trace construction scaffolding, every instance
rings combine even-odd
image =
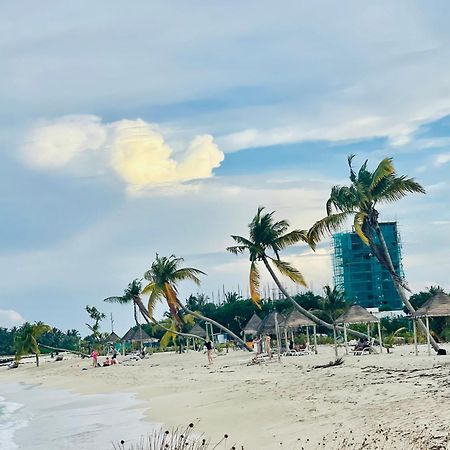
[[[388,271],[383,268],[371,251],[369,247],[365,245],[354,231],[350,232],[338,233],[334,235],[332,240],[333,256],[333,273],[335,286],[345,291],[347,300],[354,302],[365,308],[371,308],[376,307],[382,310],[395,310],[402,309],[402,302],[398,294]],[[400,236],[398,230],[397,222],[382,222],[380,227],[393,263],[395,271],[403,277]]]

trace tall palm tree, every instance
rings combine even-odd
[[[397,174],[391,158],[384,158],[373,172],[367,169],[367,160],[356,173],[352,163],[355,155],[348,156],[349,176],[351,182],[350,186],[334,186],[326,205],[327,216],[316,222],[308,232],[308,241],[313,248],[324,236],[340,229],[352,217],[355,231],[365,245],[369,246],[375,256],[383,267],[387,269],[391,276],[395,287],[404,304],[411,314],[415,311],[405,294],[405,290],[411,292],[401,274],[396,272],[378,221],[379,217],[378,205],[382,204],[391,203],[401,199],[410,193],[425,193],[425,189],[412,178]],[[436,351],[440,350],[438,344],[431,337],[433,347]],[[427,333],[425,325],[420,319],[419,324],[425,333]]]
[[[177,284],[181,281],[190,280],[199,286],[200,282],[199,275],[207,275],[199,269],[188,267],[179,267],[184,260],[173,255],[166,257],[160,257],[157,253],[155,260],[152,264],[150,269],[144,274],[144,278],[148,280],[149,284],[143,289],[142,293],[149,295],[148,305],[147,310],[149,315],[153,315],[153,311],[157,302],[164,299],[168,306],[172,316],[181,326],[182,322],[179,315],[180,309],[189,314],[201,320],[211,323],[232,337],[246,349],[252,351],[240,337],[221,324],[210,318],[203,316],[199,312],[188,309],[187,306],[183,305],[178,298]]]
[[[105,298],[104,301],[111,303],[128,304],[132,303],[134,310],[134,317],[136,325],[139,326],[138,314],[138,310],[148,325],[155,325],[163,329],[167,332],[169,332],[186,337],[191,337],[197,339],[203,339],[188,333],[183,333],[177,330],[173,330],[164,326],[161,322],[156,321],[153,316],[153,312],[152,310],[151,315],[142,302],[141,295],[143,294],[141,281],[135,278],[124,291],[123,296],[116,296]]]
[[[306,286],[306,283],[302,274],[288,262],[281,260],[280,251],[301,241],[308,243],[307,232],[303,230],[296,230],[288,231],[289,223],[285,220],[275,222],[273,218],[275,211],[268,213],[264,212],[265,207],[259,207],[255,216],[249,225],[249,239],[236,235],[231,236],[238,245],[227,247],[228,251],[235,254],[249,253],[249,258],[251,263],[249,281],[251,298],[256,305],[260,307],[261,298],[260,293],[260,276],[258,262],[262,261],[276,284],[285,297],[293,304],[294,308],[318,324],[332,331],[334,327],[304,308],[291,297],[283,286],[272,268],[271,263],[275,266],[281,274],[287,277],[295,283]],[[359,337],[364,337],[365,335],[354,330],[348,331]]]
[[[37,341],[42,335],[51,331],[51,327],[41,322],[31,324],[26,322],[19,330],[15,336],[14,341],[14,346],[16,351],[15,356],[16,361],[20,360],[22,356],[32,353],[36,356],[36,366],[39,367],[39,359],[40,351],[38,341]]]

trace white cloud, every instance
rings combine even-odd
[[[122,179],[127,182],[132,191],[161,185],[170,186],[194,180],[209,178],[213,175],[213,169],[219,167],[224,158],[224,154],[214,142],[213,137],[209,135],[199,135],[194,138],[185,151],[175,155],[172,148],[166,141],[156,125],[148,123],[140,119],[115,121],[109,124],[102,124],[100,117],[88,115],[84,116],[69,116],[50,121],[42,121],[30,131],[27,141],[23,147],[22,156],[28,165],[41,169],[59,169],[73,166],[77,161],[77,157],[82,154],[87,158],[75,168],[79,171],[91,171],[94,164],[111,166]],[[101,150],[103,158],[94,159],[88,152]],[[98,167],[101,172],[106,167]]]
[[[140,120],[124,120],[114,124],[115,130],[112,147],[112,165],[119,175],[128,183],[136,189],[155,186],[176,184],[188,181],[207,178],[211,177],[213,169],[220,166],[224,156],[215,143],[210,135],[197,136],[190,144],[180,161],[175,161],[171,147],[165,142],[163,136],[152,125]]]
[[[25,162],[32,166],[40,168],[56,169],[65,166],[80,154],[89,150],[97,150],[105,145],[107,133],[105,126],[101,124],[100,118],[92,115],[83,115],[79,116],[68,116],[56,119],[52,121],[42,121],[35,126],[27,136],[27,140],[22,150],[22,156]]]
[[[25,320],[17,311],[13,310],[6,310],[0,309],[0,327],[2,327],[9,328],[14,326],[18,326],[25,322]]]
[[[450,153],[444,153],[436,156],[435,161],[435,165],[438,166],[444,165],[450,161]]]

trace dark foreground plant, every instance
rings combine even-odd
[[[191,423],[186,427],[180,427],[169,430],[159,429],[154,431],[146,436],[141,438],[139,442],[135,443],[123,440],[117,443],[113,443],[113,450],[214,450],[218,448],[228,450],[243,450],[245,447],[229,444],[229,435],[225,434],[218,442],[212,442],[203,435],[193,430],[195,424]]]

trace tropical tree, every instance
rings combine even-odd
[[[160,257],[157,253],[155,260],[152,264],[150,269],[144,274],[144,278],[149,281],[148,285],[143,289],[142,293],[149,295],[147,310],[149,315],[152,316],[155,306],[158,301],[165,300],[172,316],[179,326],[183,323],[179,315],[180,309],[198,319],[211,323],[232,337],[242,345],[246,349],[251,350],[241,338],[223,325],[210,318],[204,316],[196,311],[192,311],[182,304],[178,298],[178,293],[177,286],[179,282],[186,280],[192,280],[195,284],[200,285],[199,275],[207,275],[200,270],[190,267],[179,267],[184,260],[173,255],[166,257]]]
[[[264,211],[265,207],[259,207],[255,216],[249,225],[249,239],[236,235],[231,236],[237,244],[226,249],[230,252],[236,254],[249,253],[250,267],[249,284],[251,297],[256,306],[261,307],[260,284],[260,275],[258,263],[262,261],[274,281],[280,290],[296,309],[319,325],[333,331],[333,325],[323,320],[304,308],[291,297],[280,281],[271,265],[272,264],[280,273],[288,278],[293,282],[306,287],[306,283],[302,274],[288,262],[280,259],[280,252],[286,248],[299,242],[309,243],[306,230],[295,230],[289,231],[289,224],[287,220],[274,221],[273,215],[275,211],[268,213]],[[353,330],[348,331],[361,338],[366,335]]]
[[[20,360],[24,355],[32,353],[36,358],[36,366],[39,367],[39,356],[40,352],[38,340],[42,335],[51,331],[51,327],[41,322],[31,324],[27,322],[19,329],[14,338],[15,356],[16,361]]]
[[[98,310],[95,306],[90,307],[92,306],[86,305],[85,309],[89,316],[94,322],[92,325],[88,324],[85,325],[90,329],[92,333],[92,337],[94,341],[98,341],[100,336],[100,334],[99,330],[100,326],[99,324],[106,316],[106,315]]]
[[[313,249],[324,236],[340,229],[349,219],[353,219],[354,230],[365,245],[369,246],[371,250],[382,266],[390,273],[396,289],[405,306],[410,313],[414,313],[415,310],[406,296],[405,291],[411,292],[401,273],[397,273],[395,269],[380,227],[378,205],[392,203],[401,199],[410,193],[425,193],[425,189],[412,178],[397,174],[391,158],[384,158],[373,172],[367,169],[368,160],[363,164],[356,173],[353,167],[354,154],[348,157],[349,177],[351,182],[350,186],[334,186],[326,203],[326,217],[316,222],[308,232],[307,239]],[[418,324],[426,334],[425,324],[419,319]],[[437,352],[440,348],[431,337],[433,347]]]
[[[139,325],[138,316],[138,310],[148,325],[155,325],[161,328],[167,332],[172,332],[178,335],[199,339],[196,335],[185,333],[165,327],[163,323],[156,321],[153,316],[153,310],[150,312],[144,305],[140,296],[143,294],[141,281],[138,279],[134,279],[124,291],[123,296],[115,296],[104,299],[104,302],[124,304],[133,304],[134,310],[134,316],[136,325]]]

